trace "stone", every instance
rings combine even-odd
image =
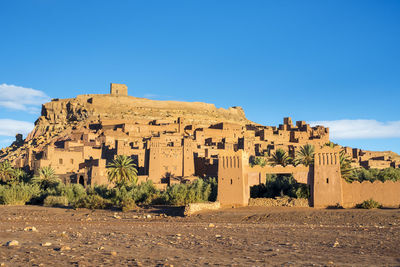
[[[35,228],[37,227],[31,226],[30,227],[26,227],[25,226],[24,231],[34,232],[38,232],[39,231]]]
[[[41,246],[46,247],[48,247],[52,245],[52,243],[48,242],[44,242],[46,243],[42,243]]]
[[[62,251],[69,251],[72,249],[68,246],[64,245],[65,246],[62,246],[57,250]]]
[[[20,245],[19,241],[15,240],[10,240],[12,241],[8,241],[6,244],[6,246],[11,247],[15,247],[20,246]]]
[[[113,251],[109,254],[112,256],[116,257],[117,256],[117,252],[115,251]]]

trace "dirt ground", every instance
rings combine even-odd
[[[178,209],[154,208],[125,213],[105,210],[79,210],[33,206],[0,206],[0,266],[190,266],[218,265],[223,266],[380,266],[400,266],[400,209],[372,210],[332,210],[305,208],[273,208],[251,207],[231,209],[203,213],[189,217],[176,216],[182,212]],[[8,246],[7,241],[18,240],[19,246]]]

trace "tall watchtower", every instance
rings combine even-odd
[[[112,95],[116,95],[127,96],[128,94],[128,89],[126,85],[124,84],[111,83],[110,86],[110,94]]]

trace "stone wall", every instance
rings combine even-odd
[[[271,207],[276,207],[280,206],[289,207],[309,207],[309,203],[308,199],[299,199],[287,197],[278,197],[276,198],[251,198],[249,201],[249,206]]]
[[[217,210],[221,208],[220,202],[216,201],[217,202],[194,203],[191,203],[186,205],[185,207],[184,214],[185,216],[189,216],[196,213],[207,210]]]

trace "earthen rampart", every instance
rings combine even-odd
[[[352,183],[348,183],[344,181],[342,183],[343,197],[343,201],[342,203],[343,207],[354,207],[359,204],[366,200],[372,199],[380,203],[385,207],[391,207],[400,208],[400,182],[386,181],[385,182],[377,181],[373,182],[365,181],[361,183],[357,181]]]

